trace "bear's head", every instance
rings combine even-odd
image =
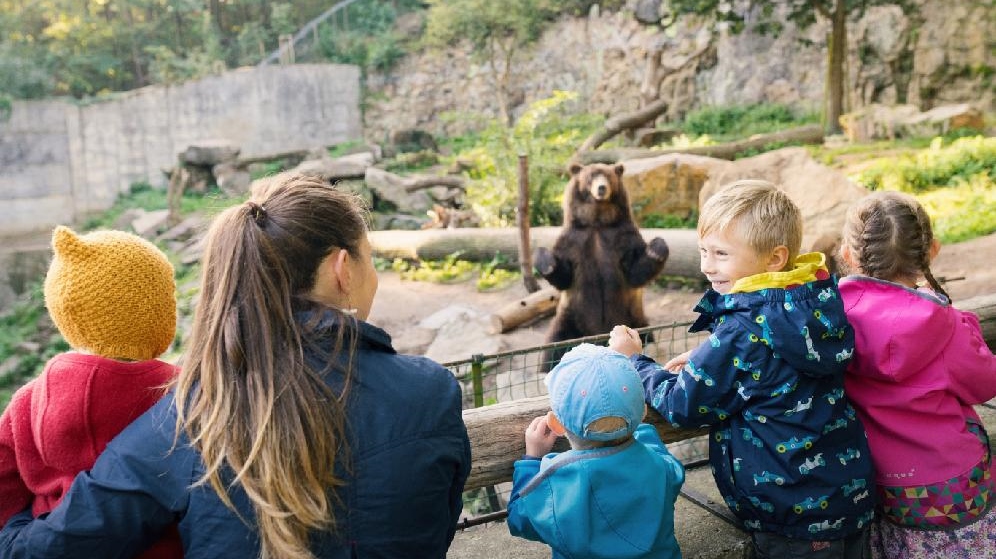
[[[596,164],[582,165],[575,163],[569,167],[571,177],[566,187],[563,201],[564,227],[589,227],[610,226],[625,220],[632,220],[628,196],[622,182],[624,168],[622,164],[609,165],[605,164]]]

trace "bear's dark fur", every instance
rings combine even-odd
[[[570,168],[571,177],[565,189],[563,204],[564,220],[562,229],[551,251],[544,247],[538,248],[533,258],[536,269],[550,284],[561,291],[559,303],[546,337],[546,343],[608,333],[614,325],[621,324],[636,328],[648,325],[643,308],[643,287],[661,273],[670,252],[667,244],[662,238],[653,238],[649,245],[645,242],[633,219],[628,196],[622,182],[623,165],[592,164],[584,166],[573,164]],[[545,352],[542,370],[550,370],[566,349]]]

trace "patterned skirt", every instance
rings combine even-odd
[[[977,435],[986,451],[980,463],[963,474],[944,482],[927,486],[902,487],[878,486],[879,518],[871,525],[870,540],[873,559],[996,559],[996,481],[989,449],[989,439],[984,427],[970,420],[967,428]]]
[[[953,530],[922,530],[900,526],[885,520],[878,520],[872,523],[870,535],[871,557],[877,559],[996,559],[996,508],[991,508],[985,516],[970,524]]]

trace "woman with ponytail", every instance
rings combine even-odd
[[[976,315],[955,309],[930,270],[930,263],[941,247],[933,235],[929,216],[915,198],[904,193],[882,191],[866,196],[850,208],[844,227],[841,254],[851,274],[838,283],[846,314],[855,332],[855,351],[844,380],[846,393],[864,424],[877,478],[877,488],[845,487],[843,493],[859,495],[866,489],[878,494],[879,516],[870,533],[872,557],[895,559],[943,558],[950,559],[996,559],[996,487],[987,433],[973,406],[996,397],[996,358],[985,344]]]
[[[387,333],[365,322],[378,286],[362,207],[357,198],[314,177],[277,176],[254,191],[249,201],[218,214],[206,235],[200,295],[174,390],[113,440],[91,470],[79,475],[59,507],[46,517],[32,519],[29,510],[13,517],[0,535],[0,557],[130,557],[156,540],[164,528],[177,521],[186,558],[230,558],[299,559],[353,557],[405,557],[444,558],[462,508],[461,495],[470,465],[469,443],[462,419],[460,387],[448,370],[425,358],[396,354]]]

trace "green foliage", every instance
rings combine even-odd
[[[491,0],[429,0],[429,9],[423,41],[430,47],[444,48],[462,41],[468,41],[479,56],[490,57],[495,48],[500,46],[506,50],[533,42],[539,37],[547,22],[553,19],[559,12],[557,0],[509,0],[498,2]]]
[[[740,139],[755,134],[767,133],[799,125],[820,122],[817,114],[799,114],[790,107],[774,104],[757,104],[745,106],[706,107],[687,114],[679,126],[685,134],[695,136],[708,135],[715,139]]]
[[[922,192],[940,187],[952,187],[971,180],[976,174],[982,174],[992,183],[996,178],[996,139],[977,136],[957,139],[945,147],[945,139],[941,137],[933,139],[928,149],[902,156],[883,158],[876,161],[855,178],[857,182],[872,190],[884,189],[911,192]]]
[[[504,288],[522,276],[517,271],[507,269],[507,259],[499,254],[488,263],[473,262],[460,259],[460,251],[447,256],[443,261],[413,261],[397,258],[390,262],[383,259],[375,259],[375,267],[381,271],[390,270],[398,274],[404,280],[440,283],[460,283],[471,280],[476,276],[476,286],[479,291],[490,291]]]
[[[996,138],[977,136],[954,139],[950,141],[943,137],[933,138],[925,149],[911,150],[872,160],[867,168],[851,178],[871,190],[896,190],[914,193],[931,216],[936,236],[944,243],[959,242],[996,231]]]
[[[481,219],[482,226],[509,226],[514,224],[518,201],[519,167],[519,154],[527,156],[529,172],[530,225],[555,225],[562,220],[561,200],[566,179],[565,166],[577,145],[599,126],[601,118],[577,113],[571,108],[578,95],[573,92],[555,91],[552,97],[533,102],[511,128],[494,121],[480,133],[474,146],[456,153],[455,158],[473,165],[466,175],[470,180],[466,192],[466,200]]]
[[[662,215],[660,214],[650,214],[643,217],[640,224],[641,227],[646,228],[677,229],[693,229],[697,226],[698,218],[697,212],[692,212],[688,217],[671,214]]]
[[[509,268],[509,263],[507,258],[498,252],[493,259],[481,266],[478,279],[476,284],[478,291],[492,291],[502,289],[506,287],[521,277],[521,272]]]
[[[402,39],[394,30],[395,22],[402,12],[389,2],[366,2],[356,4],[357,8],[350,12],[348,29],[333,25],[322,26],[319,33],[320,52],[324,58],[332,62],[358,65],[366,70],[384,71],[389,69],[404,56],[405,52]]]
[[[935,236],[943,243],[955,243],[996,232],[996,183],[984,173],[978,173],[954,186],[934,190],[917,196],[931,217]]]
[[[151,211],[168,209],[167,193],[165,189],[156,189],[145,183],[137,183],[132,185],[130,192],[127,196],[119,196],[111,208],[86,220],[83,226],[85,230],[105,228],[114,228],[121,217],[128,209],[143,209]],[[181,199],[180,210],[181,214],[188,215],[193,213],[214,214],[231,204],[231,200],[225,196],[218,190],[212,190],[205,193],[185,192]]]
[[[21,385],[41,372],[45,362],[57,353],[68,350],[69,346],[51,323],[44,305],[44,297],[42,291],[42,282],[39,280],[29,288],[28,292],[6,312],[0,316],[0,363],[5,363],[9,360],[15,360],[15,365],[0,375],[0,409],[5,408],[14,391]],[[27,349],[21,345],[28,340],[38,340],[40,335],[46,338],[40,349]]]
[[[397,257],[392,263],[391,270],[398,273],[403,280],[426,281],[437,283],[457,283],[469,280],[476,270],[476,264],[469,261],[459,259],[460,252],[448,256],[442,261],[424,261],[410,262]]]

